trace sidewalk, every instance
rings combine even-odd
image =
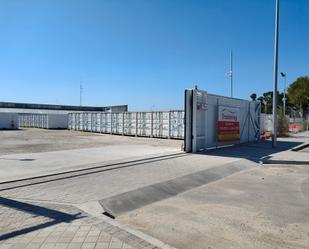
[[[224,148],[205,152],[200,154],[220,156],[225,157],[230,157],[241,158],[251,160],[258,163],[263,163],[270,164],[268,163],[295,164],[309,164],[309,153],[305,153],[307,149],[296,151],[294,151],[293,148],[302,147],[306,146],[309,142],[309,132],[301,132],[303,133],[294,134],[290,137],[284,138],[278,138],[277,147],[272,149],[272,141],[270,140],[262,141],[255,143],[242,144],[231,147]]]
[[[54,249],[128,249],[154,249],[158,247],[133,234],[118,226],[112,225],[113,221],[108,218],[100,217],[93,217],[75,207],[68,205],[51,204],[32,202],[17,201],[0,197],[0,249]],[[163,249],[172,248],[162,243],[161,243]],[[159,242],[154,239],[153,239],[158,245]]]
[[[280,152],[275,153],[271,155],[271,157],[263,159],[263,163],[280,164],[300,164],[309,165],[309,153],[305,153],[308,149],[305,148],[309,146],[309,131],[294,134],[290,137],[286,138],[278,138],[278,142],[280,147],[280,143],[299,143],[301,144],[291,149]],[[300,149],[295,150],[293,149],[298,148]]]

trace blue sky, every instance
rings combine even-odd
[[[84,88],[83,105],[103,105],[128,104],[130,110],[162,110],[183,108],[184,89],[191,88],[196,84],[211,93],[229,96],[229,80],[227,76],[230,47],[234,52],[234,97],[247,98],[253,92],[261,93],[272,89],[273,75],[273,52],[275,0],[186,0],[26,0],[2,0],[0,4],[0,82],[1,86],[0,101],[31,102],[61,104],[79,104],[79,85],[81,80]],[[280,0],[280,33],[279,70],[287,72],[289,84],[299,76],[309,74],[309,0]],[[283,82],[280,77],[279,88],[283,89]]]

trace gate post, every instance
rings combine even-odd
[[[185,105],[184,124],[185,124],[184,131],[184,151],[187,152],[192,152],[192,140],[193,136],[192,132],[193,110],[193,90],[185,90],[185,100],[184,107]]]

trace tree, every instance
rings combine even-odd
[[[309,103],[309,77],[307,76],[303,76],[305,77],[300,77],[298,78],[289,86],[288,91],[288,96],[290,103],[298,109],[299,109],[301,113],[304,113],[307,109],[308,111]]]
[[[262,113],[272,114],[273,104],[273,92],[271,91],[267,91],[269,92],[262,93],[264,94],[256,99],[261,102],[262,109],[261,110]],[[283,93],[278,92],[278,99],[277,108],[278,108],[283,105]]]
[[[256,93],[252,93],[250,96],[250,98],[253,100],[251,101],[255,101],[257,97],[257,94]]]

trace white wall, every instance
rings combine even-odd
[[[0,113],[0,129],[18,129],[18,114],[16,113]]]
[[[257,140],[259,136],[259,123],[258,119],[259,115],[259,108],[258,103],[251,101],[209,94],[205,91],[195,89],[191,91],[186,91],[186,102],[192,102],[190,103],[186,103],[186,151],[190,151],[195,152],[205,150],[210,148],[239,143],[251,142]],[[240,137],[238,141],[220,142],[218,139],[218,112],[220,106],[228,108],[234,108],[238,110],[239,133]]]

